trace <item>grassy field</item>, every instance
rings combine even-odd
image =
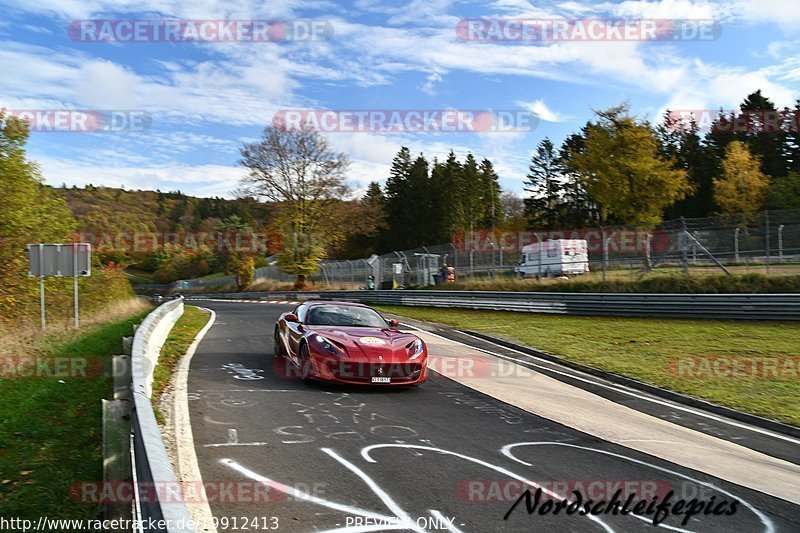
[[[163,424],[164,420],[156,405],[162,393],[167,386],[174,369],[179,360],[187,351],[191,343],[210,318],[209,313],[196,307],[187,305],[184,309],[184,313],[172,329],[161,350],[157,365],[154,370],[153,390],[152,401],[158,422]]]
[[[499,277],[495,280],[487,279],[462,280],[452,283],[428,287],[429,289],[450,290],[470,290],[534,292],[541,291],[556,292],[671,293],[685,294],[768,293],[800,293],[800,276],[767,276],[760,274],[738,274],[731,276],[724,275],[684,276],[679,273],[668,275],[653,275],[642,278],[630,278],[609,276],[605,282],[596,276],[578,276],[567,280],[549,279],[538,281],[534,279],[516,279],[511,276]]]
[[[105,377],[98,363],[110,369],[110,356],[122,353],[122,337],[132,335],[132,325],[141,321],[149,310],[143,311],[139,308],[133,316],[93,326],[66,341],[50,338],[39,340],[34,348],[29,344],[27,356],[34,352],[41,358],[73,358],[77,361],[90,361],[84,374],[79,365],[69,374],[77,377],[19,377],[18,353],[3,353],[4,365],[0,387],[0,516],[36,519],[42,515],[61,518],[98,518],[100,510],[97,506],[80,503],[70,497],[70,489],[83,481],[96,482],[102,479],[102,443],[101,398],[110,399],[113,395],[110,377]]]
[[[781,376],[722,377],[718,372],[712,377],[698,377],[692,372],[681,372],[676,365],[687,358],[734,357],[741,361],[758,362],[774,356],[793,357],[796,370],[800,347],[800,324],[769,322],[557,316],[506,312],[389,306],[381,306],[382,311],[459,328],[483,332],[602,369],[743,411],[800,426],[800,375],[783,372]]]

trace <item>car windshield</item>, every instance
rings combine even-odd
[[[372,309],[364,307],[340,305],[314,305],[308,312],[307,325],[345,326],[360,327],[373,327],[382,328],[387,327],[387,323],[377,312]]]

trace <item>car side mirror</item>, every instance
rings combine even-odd
[[[392,319],[387,321],[390,327],[398,327],[399,325],[399,321],[395,319]]]
[[[293,323],[300,322],[298,318],[295,314],[289,313],[285,315],[284,316],[284,320],[287,322],[295,322]]]

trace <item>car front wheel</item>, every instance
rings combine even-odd
[[[308,344],[303,343],[300,348],[300,376],[302,380],[307,382],[310,380],[311,372],[311,361],[310,352]]]
[[[280,357],[284,355],[283,345],[280,339],[280,332],[278,327],[276,327],[274,333],[274,344],[273,353],[275,357]]]

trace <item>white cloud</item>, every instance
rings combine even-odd
[[[615,16],[631,18],[673,19],[708,19],[720,21],[727,24],[734,23],[748,25],[756,23],[768,23],[777,25],[787,32],[797,33],[800,20],[800,2],[794,0],[720,0],[628,0],[620,2],[603,2],[595,4],[580,4],[576,2],[568,2],[560,4],[561,9],[574,9],[583,15],[608,13]]]
[[[719,5],[714,2],[705,0],[662,0],[658,1],[642,0],[627,0],[622,2],[604,2],[592,5],[592,10],[596,12],[605,13],[627,18],[660,19],[719,19]]]
[[[736,109],[747,95],[760,89],[779,107],[793,106],[798,92],[775,80],[780,79],[777,68],[767,68],[750,71],[741,68],[710,65],[697,61],[691,78],[686,78],[686,82],[676,87],[674,92],[662,108],[656,112],[656,119],[660,119],[665,110],[703,110]]]
[[[800,22],[800,3],[795,0],[770,0],[766,2],[762,0],[734,0],[730,1],[720,1],[719,9],[728,19],[740,21],[746,24],[759,23],[770,23],[778,26],[788,33],[797,33]]]
[[[25,0],[6,0],[6,3],[20,11],[76,19],[98,18],[98,15],[115,14],[151,13],[191,19],[237,19],[260,18],[278,18],[292,16],[297,9],[319,9],[333,6],[332,2],[309,0],[283,0],[279,2],[254,2],[246,0],[228,0],[224,2],[216,2],[212,0],[201,0],[190,2],[179,0],[39,0],[32,2]]]
[[[145,166],[100,166],[85,164],[77,164],[74,160],[52,158],[45,156],[35,157],[40,164],[47,183],[54,185],[62,184],[84,186],[88,184],[116,187],[124,185],[128,188],[151,190],[159,189],[163,190],[178,189],[187,193],[200,196],[216,196],[231,197],[240,177],[244,174],[243,169],[231,166],[215,165],[181,165]]]
[[[242,169],[223,165],[185,166],[174,161],[199,146],[232,162],[238,143],[192,130],[194,125],[264,125],[276,109],[329,107],[331,102],[310,100],[305,88],[312,84],[332,84],[337,92],[353,87],[402,86],[409,75],[426,79],[410,90],[436,96],[439,85],[453,72],[510,80],[502,76],[559,81],[628,95],[632,90],[647,94],[647,108],[700,109],[736,106],[747,93],[760,88],[779,105],[792,105],[800,75],[800,65],[791,46],[775,44],[766,50],[778,64],[751,68],[704,62],[693,55],[703,53],[663,43],[619,42],[568,42],[537,46],[461,42],[455,36],[455,24],[463,17],[452,14],[462,3],[451,0],[414,0],[392,5],[372,0],[357,0],[359,10],[384,19],[384,25],[365,25],[334,2],[297,0],[253,3],[245,0],[184,2],[176,0],[43,0],[36,2],[5,0],[18,10],[68,20],[149,13],[182,18],[290,18],[299,10],[328,9],[318,16],[334,23],[336,37],[330,41],[257,46],[205,45],[192,47],[192,62],[180,55],[136,65],[105,59],[103,47],[50,48],[0,41],[0,96],[0,105],[23,109],[75,107],[81,108],[142,109],[152,113],[154,124],[172,127],[176,132],[155,131],[139,137],[132,136],[119,152],[104,144],[90,154],[75,154],[75,161],[51,159],[45,169],[49,180],[57,182],[108,176],[108,180],[124,179],[129,186],[170,187],[164,183],[184,184],[191,193],[225,194],[234,189]],[[497,0],[485,2],[485,16],[519,17],[596,16],[720,19],[734,31],[755,23],[772,23],[791,33],[800,21],[800,1],[773,0],[767,8],[762,0],[677,0],[604,2]],[[330,142],[352,157],[351,180],[360,187],[373,180],[384,181],[391,159],[403,143],[429,157],[444,158],[452,145],[439,136],[357,135],[335,134]],[[524,176],[530,146],[525,135],[466,135],[455,140],[457,153],[491,157],[505,180],[517,187]],[[564,112],[588,108],[590,96],[578,103],[557,102],[557,112],[550,97],[520,103],[549,123],[571,120]]]
[[[442,81],[443,77],[439,72],[432,72],[427,76],[426,81],[422,86],[421,90],[427,94],[434,95],[436,91],[435,90],[436,84]]]
[[[520,101],[516,102],[519,106],[535,114],[542,120],[549,122],[564,122],[568,117],[550,109],[541,98],[531,102],[522,102]]]
[[[23,100],[42,109],[56,107],[81,107],[91,109],[136,109],[151,112],[156,120],[167,120],[173,116],[192,119],[237,124],[264,124],[266,118],[292,98],[292,92],[299,84],[291,78],[289,61],[280,57],[278,51],[261,49],[254,55],[226,61],[209,60],[198,63],[173,63],[158,77],[141,75],[129,68],[106,60],[96,59],[77,52],[55,52],[46,48],[15,43],[3,43],[0,47],[0,68],[5,72],[15,72],[19,65],[26,65],[26,75],[4,76],[0,79],[0,100],[9,107],[17,107],[22,99],[17,95],[26,95]],[[264,68],[265,61],[271,65],[269,69]]]

